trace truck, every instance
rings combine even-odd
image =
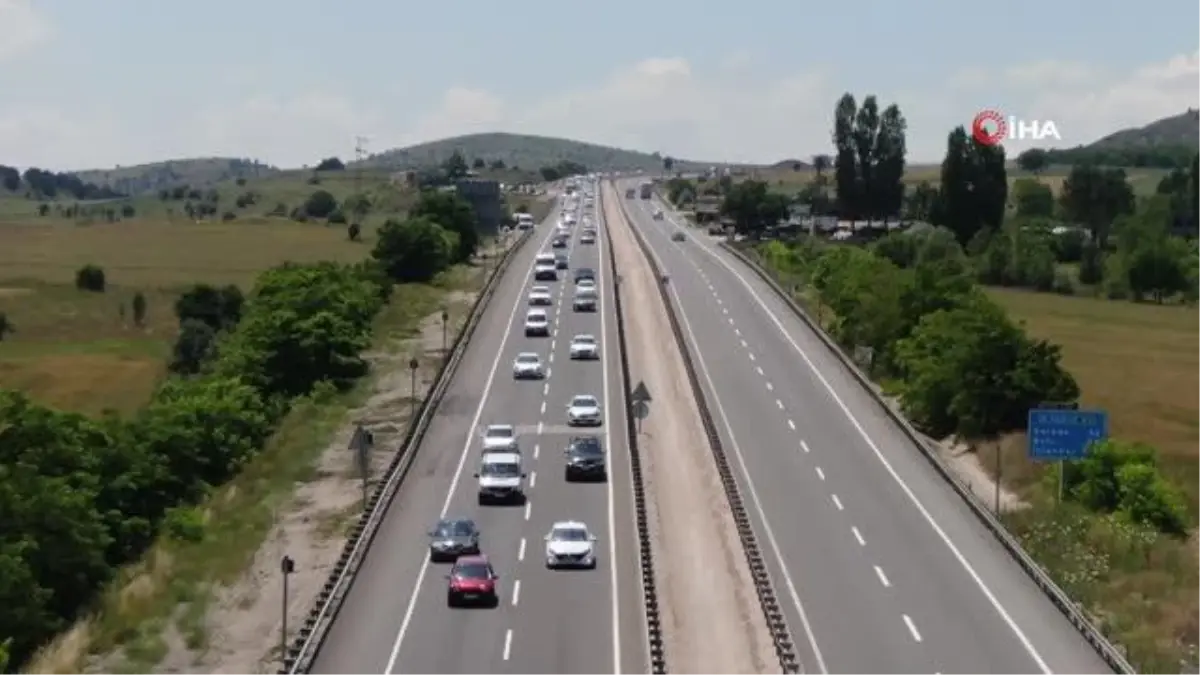
[[[651,198],[653,190],[653,183],[649,181],[643,181],[640,185],[640,199],[647,200]]]

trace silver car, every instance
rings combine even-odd
[[[473,520],[462,518],[447,518],[439,521],[428,533],[430,537],[430,557],[433,562],[454,561],[459,555],[471,555],[480,553],[480,536],[478,528]]]
[[[514,426],[506,424],[491,424],[483,431],[482,438],[483,452],[517,452],[517,436]]]
[[[581,334],[573,337],[570,346],[570,358],[573,360],[594,360],[598,358],[599,354],[599,347],[596,339],[593,335],[587,334]]]
[[[592,535],[585,523],[578,521],[560,521],[553,524],[549,532],[545,537],[545,558],[547,567],[553,569],[568,567],[575,568],[594,569],[597,563],[594,547],[596,537]]]
[[[544,375],[543,365],[538,354],[530,352],[524,352],[519,354],[514,361],[513,368],[513,375],[514,379],[542,379]]]
[[[603,422],[601,407],[595,396],[589,395],[575,395],[567,406],[567,420],[568,426],[601,426]]]

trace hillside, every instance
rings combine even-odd
[[[1089,163],[1119,167],[1172,169],[1185,166],[1194,160],[1200,137],[1200,112],[1190,109],[1182,113],[1155,121],[1140,127],[1123,129],[1109,134],[1090,144],[1067,149],[1054,149],[1046,152],[1048,163],[1056,165],[1071,165]]]
[[[1170,145],[1186,145],[1194,148],[1200,141],[1200,111],[1190,109],[1183,113],[1158,120],[1141,127],[1124,129],[1110,134],[1083,148],[1091,150],[1102,150],[1165,146]]]
[[[488,165],[501,160],[507,167],[518,167],[523,170],[536,170],[544,166],[552,166],[564,161],[581,164],[593,170],[662,170],[662,157],[657,153],[648,153],[559,138],[497,132],[459,136],[386,151],[372,156],[364,161],[365,166],[395,170],[409,170],[440,165],[456,151],[461,152],[469,164],[482,158]],[[676,167],[683,168],[697,167],[706,164],[679,160]]]
[[[108,187],[125,194],[138,194],[181,185],[188,185],[196,187],[207,187],[219,182],[243,178],[247,179],[266,176],[279,171],[274,167],[251,160],[237,158],[213,157],[170,160],[161,162],[108,169],[96,169],[72,172],[86,183],[92,183],[102,187]]]

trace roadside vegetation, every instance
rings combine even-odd
[[[448,292],[479,282],[474,260],[484,241],[469,205],[450,192],[413,186],[382,172],[306,171],[236,179],[201,190],[185,184],[130,198],[43,172],[12,175],[0,169],[0,267],[8,278],[0,282],[0,508],[5,527],[0,539],[0,638],[8,670],[19,667],[58,634],[58,646],[38,661],[69,673],[96,663],[55,660],[64,653],[84,656],[121,648],[125,670],[152,668],[166,623],[174,617],[189,646],[199,646],[208,590],[244,570],[271,525],[274,507],[313,470],[313,460],[349,407],[364,394],[359,383],[369,369],[363,353],[376,340],[412,332]],[[524,195],[509,208],[544,208]]]
[[[1197,445],[1197,171],[1195,151],[1154,174],[1153,189],[1136,189],[1125,170],[1088,163],[1071,167],[1054,188],[1042,178],[1046,157],[1029,153],[1018,159],[1024,177],[1010,181],[1002,148],[981,146],[958,127],[948,135],[947,154],[934,183],[905,180],[903,118],[897,107],[881,111],[872,96],[859,104],[848,95],[838,102],[835,117],[835,156],[814,158],[814,177],[800,192],[787,193],[764,181],[715,175],[699,181],[670,180],[663,187],[669,198],[685,207],[705,197],[718,201],[720,217],[743,239],[737,245],[766,266],[883,388],[919,428],[934,438],[968,444],[990,471],[999,452],[1001,482],[1026,505],[999,515],[1032,554],[1144,673],[1195,670],[1197,663]],[[1111,412],[1111,439],[1092,448],[1087,459],[1065,464],[1063,499],[1058,498],[1058,468],[1026,459],[1026,411],[1047,402],[1103,408]],[[810,235],[804,224],[782,226],[799,201],[809,213],[874,224],[841,238]],[[882,226],[903,220],[921,225],[901,228]]]

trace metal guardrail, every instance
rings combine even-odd
[[[633,222],[624,201],[620,201],[620,208],[633,233],[641,251],[659,282],[658,289],[667,312],[673,335],[681,353],[691,389],[695,398],[702,422],[748,565],[750,573],[773,643],[783,673],[800,673],[801,669],[792,637],[772,583],[765,558],[758,544],[751,520],[721,440],[684,334],[678,313],[667,287],[669,279],[663,272],[644,237]]]
[[[963,483],[937,454],[926,446],[920,435],[907,419],[885,401],[872,385],[871,381],[842,349],[772,276],[763,266],[726,242],[719,245],[756,273],[818,337],[842,363],[874,401],[900,429],[969,506],[975,515],[996,538],[1035,583],[1109,666],[1117,673],[1132,674],[1136,672],[1120,650],[1108,640],[1090,620],[1075,601],[1068,596],[1027,552],[984,503]]]
[[[651,673],[663,674],[668,672],[655,573],[640,447],[635,418],[628,413],[626,417],[626,433],[629,450],[636,525],[639,544],[639,554]],[[613,280],[616,323],[620,354],[623,400],[627,406],[632,396],[632,379],[628,358],[621,284],[616,265],[611,231],[606,237],[611,275]],[[600,194],[599,209],[603,209],[603,190]]]
[[[353,527],[350,536],[309,612],[283,657],[283,667],[278,670],[279,675],[307,672],[320,649],[354,580],[357,571],[378,530],[379,525],[404,478],[437,411],[439,405],[466,351],[469,341],[477,327],[485,309],[514,257],[530,238],[534,230],[522,232],[512,247],[506,251],[474,303],[465,324],[456,337],[448,357],[443,362],[427,395],[423,401],[404,438],[389,464],[382,481],[368,499],[367,507]]]

